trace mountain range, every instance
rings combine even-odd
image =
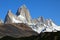
[[[8,10],[7,14],[4,21],[0,20],[0,38],[1,38],[7,35],[8,36],[17,37],[15,38],[23,37],[27,37],[33,35],[37,35],[41,33],[48,32],[55,32],[60,31],[60,26],[56,25],[52,20],[53,19],[44,19],[42,16],[35,19],[32,19],[31,15],[30,17],[30,13],[28,9],[25,5],[21,5],[23,6],[19,7],[16,13],[16,15],[13,14],[11,10]]]

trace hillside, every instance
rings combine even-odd
[[[6,36],[0,39],[1,40],[60,40],[60,32],[49,32],[51,33],[47,32],[46,33],[42,33],[36,36],[23,37],[17,38],[12,37],[8,36]]]

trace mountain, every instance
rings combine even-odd
[[[38,35],[42,33],[49,32],[56,32],[60,31],[60,26],[56,25],[51,19],[45,19],[41,16],[37,18],[33,19],[31,18],[30,13],[26,6],[24,5],[22,5],[22,6],[18,8],[16,15],[13,14],[11,10],[8,10],[7,14],[5,18],[4,23],[0,20],[0,31],[1,37],[8,35],[6,36],[18,37],[16,38],[23,37],[28,37],[34,35],[34,36]],[[3,23],[3,24],[2,25],[2,23]]]
[[[42,32],[55,32],[60,31],[60,27],[57,27],[51,19],[44,19],[42,16],[35,19],[32,19],[30,15],[30,13],[26,6],[24,5],[22,5],[22,6],[18,8],[16,15],[14,15],[11,11],[10,9],[7,14],[5,19],[5,23],[9,23],[7,24],[12,23],[24,23],[28,25],[29,25],[30,28],[34,31],[35,31],[40,34]]]

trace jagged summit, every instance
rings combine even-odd
[[[20,14],[23,18],[24,16],[28,23],[29,22],[30,23],[31,22],[31,18],[30,13],[26,6],[24,5],[22,5],[17,11],[16,15],[19,16]]]
[[[42,16],[38,18],[38,21],[43,24],[45,21],[45,20]]]
[[[16,15],[20,15],[21,11],[25,9],[26,9],[28,8],[24,5],[22,5],[22,6],[18,8]]]
[[[27,8],[25,4],[24,4],[20,7],[23,8]]]
[[[6,15],[4,23],[12,23],[12,18],[17,16],[13,14],[11,10],[8,10],[7,15]]]
[[[12,13],[12,11],[10,10],[8,10],[8,13]]]

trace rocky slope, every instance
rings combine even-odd
[[[18,24],[14,24],[16,23],[12,24],[4,24],[0,25],[0,31],[1,35],[0,33],[1,36],[0,37],[6,36],[17,37],[15,38],[23,37],[27,37],[32,35],[36,35],[38,34],[29,27],[28,26],[28,25],[22,23]]]

